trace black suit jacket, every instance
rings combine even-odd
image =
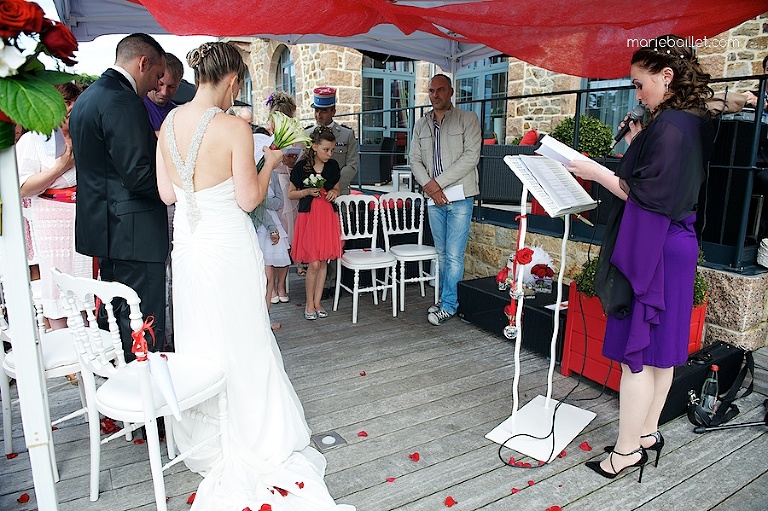
[[[78,177],[76,209],[76,251],[90,256],[131,261],[164,262],[168,256],[169,247],[166,205],[160,200],[156,180],[156,139],[142,100],[134,91],[126,78],[114,69],[109,69],[75,101],[70,118],[70,129]]]

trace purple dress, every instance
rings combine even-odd
[[[695,274],[698,257],[698,244],[694,228],[696,204],[711,143],[712,131],[708,118],[682,111],[666,110],[656,117],[632,144],[618,172],[629,195],[621,215],[617,216],[618,228],[615,241],[604,254],[630,284],[632,293],[628,314],[608,317],[603,348],[604,357],[629,365],[631,372],[641,372],[644,365],[667,368],[686,363]]]

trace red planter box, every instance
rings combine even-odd
[[[620,364],[602,356],[602,350],[607,318],[604,314],[598,297],[587,297],[576,291],[576,285],[574,281],[570,286],[566,328],[561,368],[561,374],[569,377],[573,371],[600,384],[605,383],[607,387],[615,391],[619,390],[621,374]],[[688,352],[692,353],[700,349],[706,312],[706,304],[693,308]]]

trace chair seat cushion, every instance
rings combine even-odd
[[[187,354],[165,353],[168,359],[168,366],[177,400],[182,411],[217,394],[225,381],[225,374],[220,366],[202,357]],[[99,411],[114,419],[135,422],[143,421],[143,405],[137,371],[137,362],[133,361],[97,389],[96,398]],[[152,385],[153,399],[158,415],[170,415],[170,410],[163,395],[153,381]]]
[[[78,357],[72,336],[68,328],[46,332],[41,339],[41,348],[43,359],[43,366],[45,371],[49,371],[66,366],[78,366],[71,371],[74,372],[79,371]],[[4,367],[15,375],[15,358],[11,349],[6,355]],[[112,343],[109,331],[101,330],[102,339],[106,346],[111,346]]]
[[[404,244],[400,245],[391,246],[389,252],[397,258],[402,258],[407,259],[411,258],[418,259],[426,259],[432,257],[437,257],[436,249],[432,246],[415,244]]]
[[[353,252],[344,252],[341,259],[343,265],[351,268],[364,269],[370,269],[385,266],[389,264],[395,265],[396,261],[395,257],[390,253],[381,251],[355,251]]]

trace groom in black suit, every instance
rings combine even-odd
[[[149,349],[155,352],[163,347],[165,319],[165,263],[169,249],[166,205],[159,198],[156,181],[156,139],[142,100],[148,92],[156,88],[166,68],[165,52],[155,39],[145,34],[131,34],[117,44],[115,65],[110,68],[79,97],[71,112],[70,129],[78,177],[78,195],[76,203],[76,251],[97,258],[102,280],[122,282],[134,289],[141,300],[141,310],[145,317],[153,315],[157,343]],[[124,299],[113,303],[117,315],[126,359],[132,361],[129,311]],[[105,319],[101,310],[100,323]]]

